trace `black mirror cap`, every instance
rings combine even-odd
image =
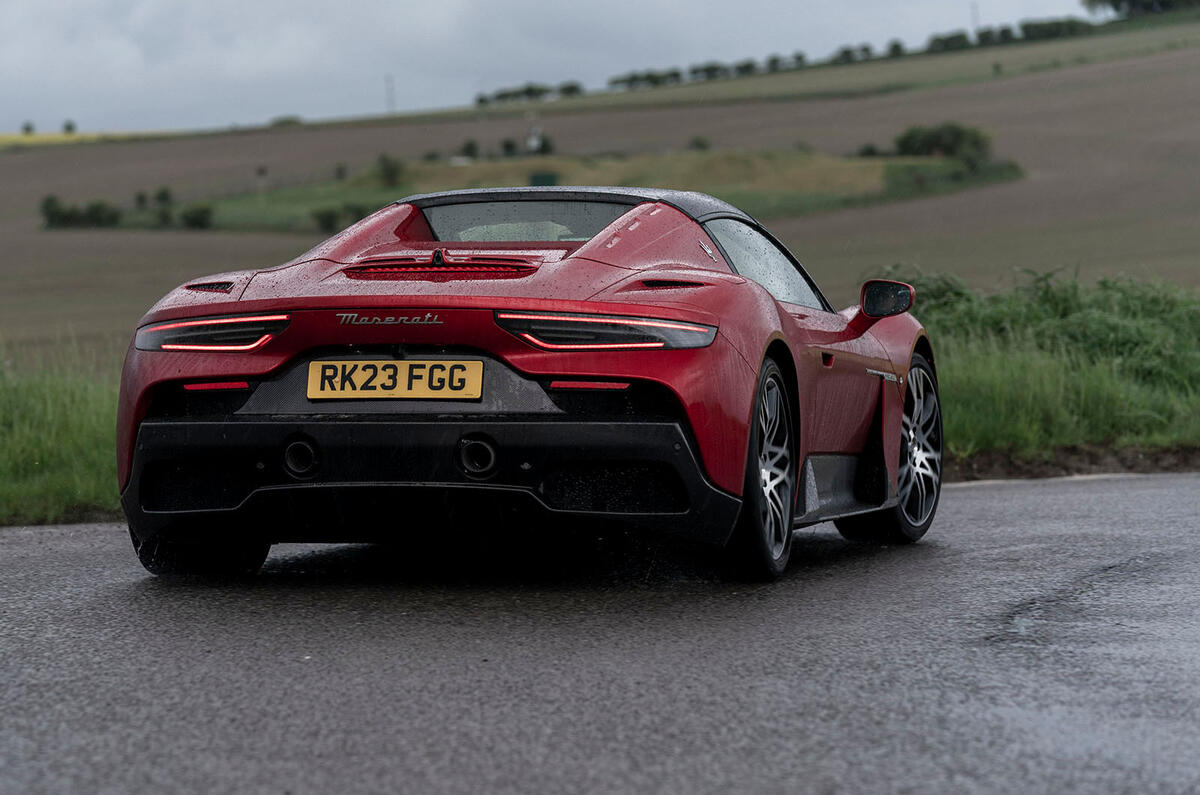
[[[888,280],[869,280],[861,287],[860,304],[863,314],[873,319],[877,319],[897,315],[907,311],[914,305],[915,291],[911,285],[901,282]]]

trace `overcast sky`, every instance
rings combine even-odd
[[[633,69],[686,66],[709,59],[728,61],[804,51],[810,59],[826,58],[843,44],[869,43],[878,50],[894,37],[911,47],[923,46],[930,33],[971,27],[973,4],[983,25],[1010,24],[1026,18],[1085,14],[1078,0],[859,0],[855,2],[785,2],[781,0],[602,0],[598,2],[445,0],[402,2],[395,0],[203,0],[0,0],[0,132],[15,132],[29,119],[41,130],[56,130],[70,117],[84,130],[183,129],[253,124],[292,114],[311,119],[383,113],[386,109],[384,74],[395,74],[397,107],[401,110],[453,106],[470,102],[476,93],[530,81],[553,83],[575,78],[589,88],[602,87],[610,76]]]

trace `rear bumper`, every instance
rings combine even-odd
[[[251,529],[273,541],[377,540],[413,532],[438,532],[437,519],[455,515],[460,509],[497,506],[568,521],[572,517],[611,519],[658,528],[712,544],[726,543],[740,507],[740,500],[713,485],[705,475],[691,439],[678,422],[617,422],[499,419],[417,419],[280,416],[248,419],[194,420],[148,420],[141,424],[136,440],[130,481],[121,498],[133,532],[142,539],[166,532],[202,533]],[[484,440],[495,448],[495,468],[482,473],[469,473],[458,455],[463,438]],[[285,450],[296,441],[316,452],[312,470],[300,472],[286,463]]]

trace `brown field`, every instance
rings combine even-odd
[[[542,122],[561,153],[650,152],[682,148],[692,136],[703,135],[719,148],[787,148],[802,140],[827,153],[844,154],[869,141],[884,145],[905,126],[951,119],[981,126],[993,133],[998,154],[1024,166],[1027,179],[952,195],[830,213],[771,224],[804,260],[837,304],[851,301],[860,275],[898,261],[958,274],[976,286],[1008,285],[1019,268],[1078,270],[1084,278],[1122,273],[1200,284],[1200,110],[1200,49],[1185,49],[1128,60],[1043,71],[1006,79],[853,99],[798,100],[620,110],[549,116]],[[156,297],[185,278],[214,271],[268,265],[290,258],[315,242],[306,236],[201,232],[42,231],[36,205],[47,192],[72,202],[103,198],[130,203],[134,191],[169,184],[182,200],[253,190],[256,166],[266,165],[273,185],[328,178],[336,162],[364,168],[382,151],[415,159],[430,149],[448,150],[471,137],[486,149],[527,131],[524,119],[472,119],[270,130],[187,138],[28,149],[0,153],[0,240],[6,253],[0,265],[0,341],[50,341],[68,332],[86,340],[122,338]]]

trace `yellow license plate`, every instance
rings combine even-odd
[[[310,362],[308,371],[307,398],[313,399],[478,399],[482,396],[483,374],[483,361],[432,360],[412,361],[380,360],[325,360]]]

